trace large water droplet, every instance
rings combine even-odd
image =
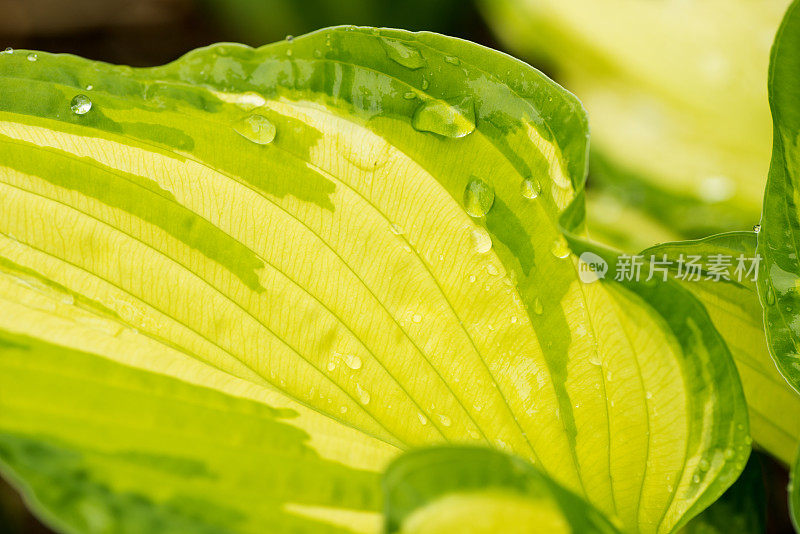
[[[87,96],[82,94],[78,94],[72,99],[70,104],[70,108],[72,112],[78,115],[83,115],[87,113],[91,110],[92,106],[92,102]]]
[[[265,145],[270,143],[274,140],[276,133],[276,126],[264,116],[257,114],[252,114],[237,122],[234,126],[234,130],[243,137],[259,145]]]
[[[344,358],[345,364],[350,368],[354,370],[359,370],[362,366],[362,361],[360,357],[356,355],[346,354],[345,353]]]
[[[464,99],[458,103],[453,105],[442,100],[432,99],[425,102],[417,108],[412,118],[412,125],[416,130],[431,132],[448,138],[461,138],[475,131],[475,114],[472,99]]]
[[[415,70],[424,67],[426,62],[420,51],[416,48],[394,39],[385,38],[381,38],[380,41],[388,57],[393,61],[409,69]]]
[[[562,259],[567,258],[570,253],[570,249],[567,243],[563,238],[558,238],[554,243],[551,249],[551,253],[556,257]]]
[[[541,186],[537,179],[530,178],[526,178],[521,182],[520,191],[523,197],[529,199],[534,199],[538,197],[541,192]]]
[[[356,388],[359,400],[363,405],[367,405],[370,402],[371,398],[370,394],[358,384],[356,384]]]
[[[490,251],[492,247],[492,240],[490,235],[486,229],[482,227],[477,227],[471,231],[471,237],[474,249],[478,254],[484,254]]]
[[[483,217],[489,212],[494,202],[495,196],[494,188],[488,183],[478,178],[474,177],[467,183],[464,193],[463,201],[466,210],[472,217]]]

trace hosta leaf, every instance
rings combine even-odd
[[[441,447],[410,452],[393,462],[384,476],[386,523],[386,533],[417,534],[451,532],[470,534],[512,533],[517,534],[543,532],[552,533],[614,533],[619,531],[606,519],[578,496],[565,489],[522,459],[489,449],[458,447]]]
[[[7,345],[0,358],[0,430],[8,436],[3,459],[29,486],[28,497],[44,504],[52,479],[74,471],[74,482],[59,484],[76,500],[100,491],[113,502],[91,500],[89,516],[147,501],[150,515],[168,513],[203,522],[204,514],[173,503],[194,502],[203,513],[228,484],[243,488],[220,503],[239,520],[215,522],[237,532],[322,529],[368,531],[376,524],[369,483],[390,458],[410,446],[447,442],[483,443],[514,452],[630,530],[669,532],[706,507],[732,483],[749,453],[745,402],[730,354],[698,301],[675,284],[582,284],[558,221],[576,247],[581,244],[587,126],[578,101],[538,72],[509,57],[453,38],[388,30],[334,28],[255,50],[232,44],[200,49],[163,68],[131,69],[42,53],[32,62],[23,51],[0,57],[0,258],[0,327]],[[265,405],[264,421],[213,427],[228,455],[215,459],[208,471],[231,470],[203,484],[186,475],[130,475],[137,468],[107,458],[164,456],[182,463],[202,461],[216,445],[205,437],[205,394],[237,407],[243,398]],[[76,507],[56,495],[43,505],[55,519],[73,525]],[[49,471],[31,472],[36,447],[46,447]],[[159,408],[177,398],[195,400],[185,407]],[[264,483],[269,486],[270,506],[259,504]]]
[[[800,392],[800,326],[797,319],[800,308],[800,261],[797,254],[800,249],[800,216],[797,190],[800,185],[800,4],[794,2],[787,12],[773,46],[769,75],[769,98],[774,124],[774,148],[764,200],[761,230],[758,240],[758,249],[763,259],[759,281],[759,292],[764,309],[764,317],[769,346],[779,368],[792,386]]]
[[[484,0],[482,4],[499,39],[522,57],[546,60],[561,83],[581,98],[592,120],[592,136],[593,156],[592,182],[630,209],[644,211],[638,217],[654,217],[655,230],[647,236],[648,227],[629,223],[630,219],[621,218],[610,226],[622,237],[621,242],[649,240],[648,246],[660,240],[662,231],[677,232],[685,238],[694,238],[718,232],[748,229],[757,222],[770,144],[770,128],[764,83],[771,41],[790,0],[713,0],[702,2],[615,0]]]
[[[745,469],[739,478],[718,501],[689,523],[684,531],[685,534],[725,534],[733,532],[744,534],[764,534],[766,527],[766,517],[767,501],[760,458],[758,454],[754,454],[749,460]]]
[[[699,240],[663,244],[641,252],[645,258],[668,259],[672,276],[680,276],[679,281],[704,304],[716,328],[723,336],[734,357],[748,404],[751,433],[755,442],[788,465],[792,463],[800,437],[800,396],[788,385],[776,366],[769,353],[764,333],[762,308],[758,298],[755,279],[759,262],[756,250],[756,234],[752,232],[733,232]],[[708,268],[716,262],[719,266],[724,264],[724,278],[716,277]],[[691,262],[704,268],[697,276],[688,274],[687,263]]]

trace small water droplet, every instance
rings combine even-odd
[[[427,90],[429,86],[429,82],[425,77],[424,79],[423,77],[421,86],[422,90]]]
[[[652,392],[648,391],[646,391],[645,396],[647,400],[652,399],[653,395]]]
[[[608,371],[606,374],[606,380],[610,382],[611,380],[612,382],[613,375],[611,371]]]
[[[486,270],[489,275],[495,276],[499,274],[499,272],[496,266],[492,263],[488,263],[486,266]]]
[[[83,115],[87,113],[91,110],[92,106],[92,102],[87,96],[82,94],[77,94],[72,100],[70,104],[70,110],[77,115]]]
[[[294,54],[293,53],[292,49],[287,49],[286,52],[286,56],[290,57]]]
[[[755,233],[759,233],[761,230],[761,225],[759,224],[757,224],[753,226],[753,232]]]
[[[483,408],[482,405],[478,404],[474,404],[473,406],[475,410],[475,411],[480,412],[482,409]]]
[[[292,35],[286,35],[285,39],[287,40],[285,41],[292,42],[294,40],[294,36]]]
[[[452,423],[450,418],[443,414],[441,414],[438,416],[442,425],[446,427],[450,427]]]
[[[480,434],[476,431],[472,429],[470,429],[469,431],[468,429],[468,434],[471,439],[478,440],[480,439]]]
[[[90,91],[94,89],[92,88],[94,88],[92,84],[88,84],[85,89]]]
[[[335,371],[336,367],[336,357],[334,356],[329,360],[327,365],[326,367],[329,372]]]
[[[416,98],[416,93],[410,91],[405,93],[404,92],[403,98],[407,100],[412,100]]]
[[[392,223],[391,226],[392,233],[396,235],[401,235],[404,233],[404,229],[396,223]]]
[[[422,319],[422,315],[417,313],[416,313],[412,315],[412,321],[415,323],[420,323]]]
[[[454,65],[459,65],[460,63],[460,59],[454,56],[445,56],[444,60],[449,64]]]
[[[775,304],[776,300],[774,288],[770,285],[768,284],[766,288],[766,292],[765,299],[767,304],[771,306]]]
[[[556,257],[560,259],[564,259],[570,256],[570,249],[565,239],[559,237],[554,243],[551,249],[551,253]]]
[[[723,453],[724,458],[729,460],[733,458],[735,455],[734,449],[730,448],[726,448]]]
[[[345,364],[350,368],[354,370],[359,370],[362,366],[362,361],[360,357],[356,355],[346,354],[345,353],[344,358]]]
[[[694,474],[692,478],[693,483],[695,484],[699,484],[700,480],[701,480],[699,474]]]
[[[356,388],[359,400],[364,406],[370,403],[371,397],[368,391],[362,388],[360,384],[356,384]]]
[[[426,425],[427,425],[428,420],[426,416],[420,412],[419,411],[417,415],[420,422],[423,426]]]
[[[536,315],[541,315],[543,312],[543,306],[541,300],[537,297],[534,302],[533,306],[533,310]]]
[[[710,467],[710,465],[709,461],[705,459],[701,459],[698,465],[699,469],[703,471],[708,471]]]
[[[475,115],[472,100],[467,98],[456,104],[450,104],[442,100],[431,99],[418,106],[412,118],[412,125],[416,130],[429,132],[449,138],[461,138],[467,136],[475,130]]]
[[[470,233],[474,250],[480,254],[484,254],[490,251],[492,247],[492,240],[490,235],[486,229],[482,227],[476,227]]]
[[[340,411],[340,413],[344,414],[346,413],[348,409],[347,406],[341,406]]]
[[[27,60],[31,62],[33,62],[37,61],[38,57],[39,56],[35,53],[29,53],[27,56]]]
[[[596,352],[592,352],[589,358],[589,361],[592,365],[599,366],[601,365],[601,360],[599,354]]]
[[[409,69],[415,70],[424,67],[426,62],[420,51],[416,48],[406,44],[398,40],[383,37],[379,39],[388,57],[393,61]]]
[[[483,217],[488,213],[493,205],[495,197],[494,188],[486,182],[478,178],[474,177],[467,183],[464,193],[463,200],[466,211],[473,217]]]
[[[5,54],[13,54],[14,51],[12,47],[8,47],[2,52]]]
[[[265,117],[259,114],[252,114],[237,122],[234,126],[234,130],[243,137],[259,145],[266,145],[272,142],[276,135],[276,128],[274,124]]]
[[[541,192],[541,187],[540,183],[536,180],[532,178],[527,178],[522,181],[520,187],[520,191],[523,197],[529,199],[536,199]]]
[[[674,488],[673,487],[672,485],[667,485],[667,487],[668,493],[672,493]]]

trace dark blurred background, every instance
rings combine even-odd
[[[222,41],[239,42],[256,46],[282,39],[289,35],[300,35],[322,27],[343,24],[398,27],[411,30],[431,30],[489,45],[495,44],[473,2],[460,0],[95,0],[0,0],[0,39],[4,46],[71,53],[94,59],[137,66],[163,65],[196,47]]]

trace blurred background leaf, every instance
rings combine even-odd
[[[581,98],[590,115],[593,148],[589,216],[594,234],[623,249],[637,250],[661,241],[682,238],[698,238],[716,232],[748,229],[758,222],[771,147],[771,125],[766,96],[766,80],[769,51],[775,32],[790,0],[707,0],[700,3],[682,0],[482,0],[482,7],[500,40],[515,53],[538,64],[546,62],[557,81]]]

